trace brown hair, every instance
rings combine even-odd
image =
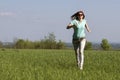
[[[78,13],[82,13],[83,14],[83,18],[84,20],[85,16],[83,11],[79,11],[77,12],[71,16],[72,21],[74,19],[79,20],[79,18],[78,18],[80,14]]]

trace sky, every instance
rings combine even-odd
[[[16,39],[27,39],[33,41],[37,41],[42,39],[50,33],[54,33],[55,37],[56,35],[56,40],[60,40],[64,42],[71,42],[72,40],[73,29],[68,30],[66,27],[71,20],[70,17],[72,15],[76,12],[80,10],[83,10],[85,14],[85,18],[87,21],[88,25],[91,30],[91,34],[86,31],[86,37],[87,41],[92,42],[96,42],[100,43],[104,38],[108,40],[110,42],[120,43],[120,21],[120,0],[0,0],[0,41],[5,42],[11,42],[15,40]]]

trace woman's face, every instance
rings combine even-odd
[[[79,13],[79,18],[82,19],[83,19],[83,13]]]

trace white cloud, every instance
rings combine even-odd
[[[16,13],[10,12],[0,12],[0,16],[14,16],[15,14]]]

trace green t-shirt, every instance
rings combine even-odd
[[[73,39],[77,39],[80,38],[85,37],[85,28],[86,20],[84,18],[81,22],[75,19],[76,20],[72,20],[71,23],[74,27],[73,26],[74,31],[73,35]]]

